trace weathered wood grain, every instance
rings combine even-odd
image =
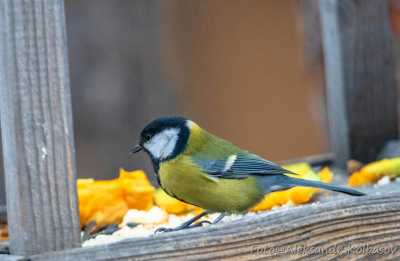
[[[0,76],[0,100],[2,137],[7,198],[7,211],[10,236],[9,240],[11,254],[27,255],[79,246],[79,224],[77,207],[75,177],[75,151],[74,147],[66,43],[64,8],[62,0],[37,0],[33,1],[13,0],[0,0],[0,53],[1,57]]]
[[[349,157],[366,162],[374,160],[386,141],[398,137],[397,91],[394,72],[394,61],[391,32],[388,13],[388,1],[338,0],[322,0],[320,4],[321,26],[322,30],[326,77],[328,118],[329,118],[331,145],[339,163],[343,166]]]
[[[254,260],[272,258],[279,260],[331,260],[340,255],[347,260],[354,260],[368,257],[368,250],[360,251],[362,247],[369,247],[371,251],[380,247],[390,248],[395,252],[388,255],[381,255],[382,258],[400,258],[400,192],[381,195],[382,191],[375,195],[360,197],[330,197],[326,202],[302,206],[285,210],[284,209],[265,213],[235,221],[219,224],[204,228],[198,228],[185,231],[164,234],[147,238],[127,240],[103,246],[75,249],[33,256],[32,261],[57,260],[140,260]],[[293,253],[287,252],[277,255],[274,251],[285,248]]]

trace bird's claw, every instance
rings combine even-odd
[[[161,227],[157,229],[154,231],[154,234],[169,232],[175,231],[174,230],[174,228]]]
[[[207,220],[204,220],[199,222],[195,224],[194,224],[191,226],[189,227],[199,227],[205,225],[205,224],[210,225],[213,223]]]
[[[180,226],[173,228],[161,227],[155,230],[154,233],[154,234],[170,232],[176,231],[193,228],[198,227],[200,227],[204,225],[205,224],[211,224],[213,223],[207,220],[204,220],[197,223],[186,226]]]

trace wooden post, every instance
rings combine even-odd
[[[79,246],[80,241],[75,176],[76,177],[70,93],[68,71],[64,8],[63,0],[1,0],[0,11],[0,62],[0,99],[2,138],[6,181],[7,211],[10,236],[9,240],[11,254],[28,255]]]
[[[329,120],[331,144],[339,164],[344,166],[347,159],[352,158],[367,162],[375,159],[377,154],[382,148],[386,141],[398,137],[398,130],[397,95],[394,71],[391,33],[388,14],[388,4],[386,0],[375,1],[353,0],[320,0],[320,9],[326,76],[328,116]]]

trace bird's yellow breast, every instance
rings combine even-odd
[[[252,177],[244,179],[224,179],[211,177],[200,170],[198,166],[191,161],[189,157],[185,155],[181,155],[176,158],[160,164],[159,173],[161,185],[164,190],[169,194],[181,200],[208,210],[219,212],[240,212],[248,209],[260,201],[264,195],[256,182],[256,178]]]

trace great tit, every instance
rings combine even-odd
[[[204,212],[174,229],[164,229],[160,231],[170,231],[199,226],[199,223],[192,225],[196,220],[209,213],[216,212],[222,213],[215,221],[220,221],[225,213],[244,212],[258,203],[268,193],[287,189],[296,186],[314,187],[343,193],[355,196],[365,195],[363,193],[353,189],[298,178],[298,175],[276,164],[248,151],[241,149],[235,145],[208,132],[192,121],[182,117],[162,117],[151,122],[141,131],[139,144],[131,147],[130,152],[135,153],[143,150],[150,156],[159,184],[166,193],[173,197],[190,204],[203,208]]]

